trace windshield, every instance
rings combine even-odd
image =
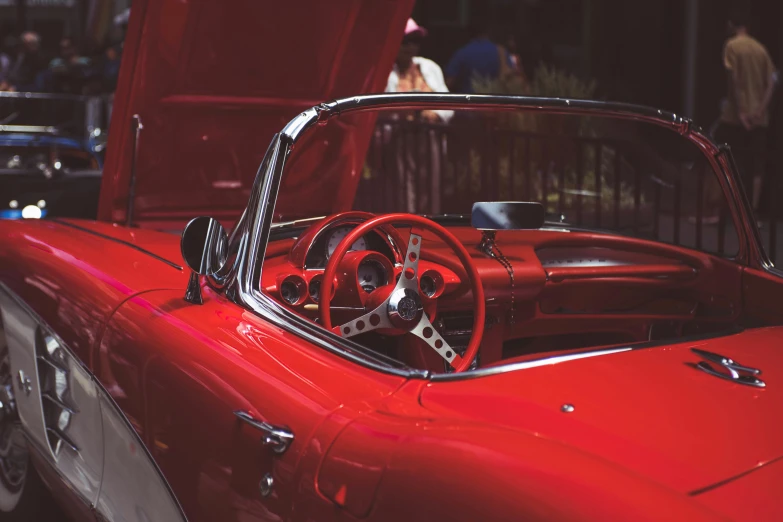
[[[668,126],[595,113],[590,115],[546,113],[530,109],[506,110],[485,109],[466,111],[419,110],[415,111],[383,110],[349,113],[335,117],[309,131],[296,145],[286,163],[274,218],[279,222],[326,215],[349,210],[361,210],[375,213],[410,212],[468,224],[472,205],[478,201],[533,201],[543,204],[549,225],[606,231],[678,244],[730,257],[737,253],[738,241],[722,189],[707,158],[697,145]]]

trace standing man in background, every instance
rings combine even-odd
[[[720,126],[718,130],[718,139],[726,142],[731,146],[747,193],[750,198],[754,211],[758,210],[763,177],[765,172],[765,162],[767,138],[767,128],[769,124],[769,106],[777,79],[777,72],[765,47],[748,33],[748,20],[746,10],[738,10],[732,13],[728,21],[729,38],[724,45],[723,54],[723,64],[728,76],[728,97],[723,107]]]
[[[491,27],[491,21],[487,14],[482,13],[476,15],[474,22],[473,37],[467,44],[454,53],[445,69],[446,77],[446,83],[452,92],[467,93],[474,93],[473,81],[478,78],[491,80],[503,77],[513,72],[513,62],[505,48],[496,44],[490,37]]]

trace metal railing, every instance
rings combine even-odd
[[[478,122],[449,125],[402,121],[382,121],[377,124],[368,152],[356,199],[362,210],[377,212],[404,211],[426,214],[469,214],[473,202],[484,200],[525,200],[541,202],[552,220],[578,227],[594,228],[671,243],[730,257],[738,251],[738,238],[721,189],[706,160],[663,161],[641,144],[622,140],[551,135],[503,129]],[[768,247],[771,256],[775,255],[777,238],[773,224],[769,234],[774,239]]]

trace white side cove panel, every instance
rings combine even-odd
[[[178,504],[174,500],[155,465],[141,446],[136,433],[128,429],[128,424],[108,397],[101,398],[105,435],[105,470],[97,510],[107,519],[111,521],[143,522],[160,521],[179,521],[185,519]],[[128,449],[137,448],[135,452]]]
[[[35,351],[35,339],[38,323],[30,314],[26,313],[6,291],[0,291],[0,317],[9,352],[14,396],[19,416],[27,435],[32,443],[47,456],[53,458],[49,449],[44,422]]]
[[[23,302],[4,285],[0,284],[0,334],[5,333],[14,384],[13,390],[20,418],[26,434],[34,447],[83,501],[94,509],[99,519],[115,522],[175,522],[187,520],[168,485],[135,431],[107,393],[54,332]]]

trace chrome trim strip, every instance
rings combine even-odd
[[[408,368],[398,361],[373,352],[354,342],[341,341],[339,337],[317,325],[292,313],[261,292],[257,284],[260,280],[261,265],[258,261],[263,259],[271,230],[275,202],[285,158],[291,144],[276,134],[268,151],[268,164],[264,170],[267,157],[259,168],[249,202],[241,225],[243,229],[236,229],[241,235],[233,277],[227,289],[227,295],[241,305],[252,310],[271,323],[329,351],[339,356],[375,370],[407,378],[426,378],[428,372]]]
[[[469,372],[442,374],[434,374],[429,378],[433,381],[451,381],[464,380],[499,374],[536,367],[593,357],[645,349],[649,349],[677,344],[686,344],[691,342],[739,334],[744,330],[738,327],[727,331],[687,337],[673,340],[645,342],[624,346],[593,350],[569,355],[544,357],[537,359],[474,370]]]
[[[479,107],[490,107],[502,109],[526,109],[551,113],[590,114],[600,110],[602,115],[649,121],[660,125],[676,127],[682,135],[689,134],[693,130],[689,120],[673,113],[644,106],[624,103],[605,102],[590,100],[496,95],[468,95],[445,93],[389,93],[364,95],[341,99],[321,104],[301,113],[289,122],[283,130],[282,135],[289,138],[293,145],[306,130],[317,123],[343,113],[380,107],[414,109],[429,109],[436,105],[439,109],[475,109]]]
[[[58,129],[53,126],[29,125],[10,125],[4,124],[0,126],[0,132],[17,133],[33,133],[54,134],[58,134]]]
[[[53,222],[63,226],[65,226],[109,240],[127,246],[156,259],[178,270],[182,271],[183,267],[135,244],[110,236],[101,233],[81,226],[58,219],[52,219],[48,222]]]
[[[776,268],[766,252],[759,228],[756,223],[750,200],[744,189],[739,183],[735,183],[732,187],[735,203],[740,214],[747,241],[747,247],[750,251],[748,257],[752,255],[755,259],[745,258],[745,262],[752,267],[754,260],[765,271],[777,277],[783,277],[783,271]],[[727,144],[720,144],[718,156],[723,156],[729,169],[737,176],[738,170],[731,147]],[[727,179],[730,173],[725,173]],[[744,245],[740,244],[740,249]]]
[[[88,101],[93,98],[89,96],[68,94],[58,94],[29,92],[16,92],[2,91],[0,94],[0,99],[5,98],[37,99],[57,100]]]
[[[69,369],[59,365],[54,361],[49,359],[49,358],[38,355],[36,358],[37,360],[42,362],[46,364],[55,370],[68,371],[68,370]]]
[[[46,430],[47,433],[53,435],[68,446],[73,452],[78,453],[81,451],[70,438],[60,431],[53,428],[47,427]]]
[[[41,394],[42,398],[51,402],[57,406],[61,409],[66,411],[72,414],[78,414],[79,410],[64,403],[64,402],[53,396],[49,392],[45,392]]]

